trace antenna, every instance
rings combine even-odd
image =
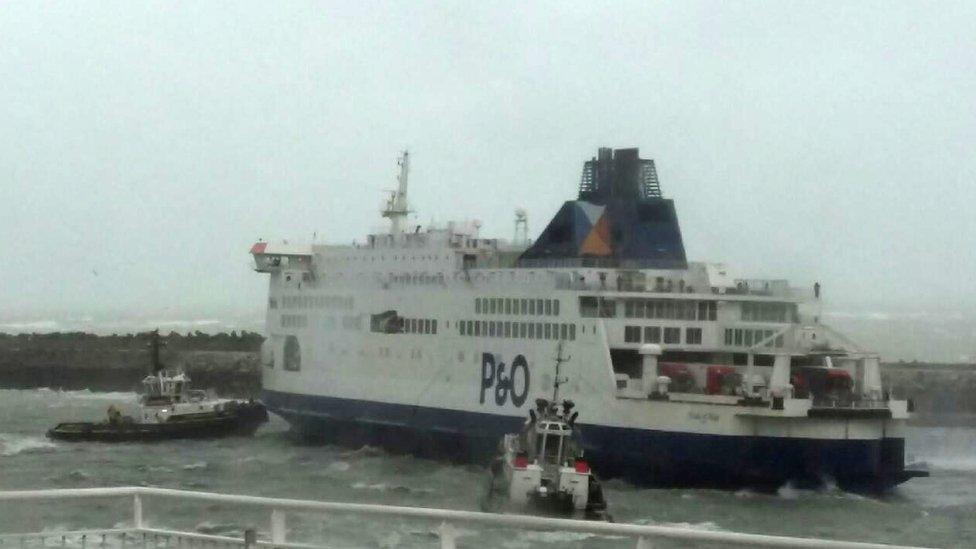
[[[568,362],[572,357],[563,358],[562,353],[563,345],[563,341],[560,340],[557,346],[557,357],[555,358],[556,364],[556,371],[553,383],[553,394],[552,403],[558,403],[558,394],[560,385],[568,381],[568,378],[562,377],[560,375],[560,367],[563,362]]]
[[[165,346],[166,343],[160,341],[159,330],[157,328],[150,333],[150,340],[147,346],[149,347],[150,355],[150,364],[151,374],[154,375],[164,368],[160,360],[160,356],[161,346]]]
[[[408,208],[407,198],[409,165],[409,152],[405,150],[399,158],[398,163],[400,169],[397,179],[398,185],[396,190],[392,192],[381,215],[390,219],[391,223],[391,234],[395,235],[402,232],[403,221],[411,211]]]
[[[517,245],[526,245],[528,241],[527,211],[523,208],[517,208],[515,211],[515,227],[513,243]]]

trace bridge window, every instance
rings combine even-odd
[[[788,312],[789,307],[784,303],[750,302],[743,302],[741,305],[741,317],[743,321],[774,322],[780,323],[787,322]]]
[[[700,345],[702,342],[702,328],[686,328],[686,344],[691,344]]]
[[[641,339],[641,328],[638,326],[625,326],[624,331],[624,341],[628,343],[640,343]]]
[[[644,328],[644,343],[661,343],[661,328],[657,326],[648,326]]]
[[[584,317],[591,317],[612,318],[616,316],[615,300],[600,298],[592,296],[581,296],[579,299],[580,315]]]
[[[664,330],[664,344],[680,344],[681,340],[681,329],[676,327],[665,327]]]

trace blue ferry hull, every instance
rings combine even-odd
[[[831,480],[844,490],[874,492],[884,491],[922,473],[904,469],[904,439],[848,440],[730,436],[634,429],[582,424],[580,430],[588,461],[602,478],[619,477],[641,486],[775,489],[789,482],[799,487],[817,487]],[[422,457],[485,464],[495,455],[502,435],[519,430],[524,422],[520,418],[433,408],[287,393],[265,390],[262,399],[271,411],[285,418],[297,433],[306,438],[356,447],[367,444]]]

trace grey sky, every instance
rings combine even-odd
[[[381,190],[392,187],[397,150],[409,146],[414,154],[411,194],[420,221],[478,217],[486,234],[511,237],[513,209],[527,207],[533,235],[575,190],[582,162],[602,146],[636,146],[657,161],[665,195],[675,198],[690,259],[726,260],[750,275],[784,276],[804,284],[821,280],[832,308],[847,313],[945,311],[968,315],[976,303],[972,280],[976,267],[974,205],[976,168],[976,3],[603,3],[420,3],[116,2],[59,4],[12,2],[0,7],[0,231],[8,247],[0,268],[0,319],[145,313],[173,319],[261,314],[266,280],[248,269],[247,248],[257,238],[320,236],[347,243],[377,225]]]

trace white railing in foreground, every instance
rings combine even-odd
[[[286,513],[290,511],[308,513],[346,513],[370,516],[375,518],[396,517],[440,521],[441,525],[438,531],[441,549],[454,549],[457,536],[454,524],[476,524],[514,529],[571,532],[629,538],[635,541],[637,549],[650,549],[654,540],[669,540],[755,547],[890,549],[903,546],[727,532],[703,531],[672,527],[547,518],[524,515],[499,514],[428,508],[298,500],[141,487],[118,487],[112,488],[62,489],[22,491],[0,491],[0,513],[3,502],[22,501],[124,498],[132,498],[132,528],[88,531],[92,535],[118,534],[146,540],[146,536],[162,536],[178,540],[195,540],[244,546],[246,539],[158,529],[146,527],[143,514],[143,500],[149,498],[175,499],[184,502],[198,501],[264,509],[270,512],[270,541],[256,541],[257,545],[288,548],[309,548],[322,546],[293,543],[286,541]],[[61,538],[81,531],[65,532],[46,531],[37,533],[0,533],[0,539]]]

